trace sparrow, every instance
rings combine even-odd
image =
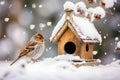
[[[23,57],[28,57],[32,60],[30,61],[36,62],[39,57],[43,54],[45,47],[45,43],[43,35],[39,33],[36,33],[36,34],[32,36],[30,40],[26,45],[25,47],[20,50],[19,55],[17,58],[18,59],[16,59],[9,65],[12,65],[16,62]]]

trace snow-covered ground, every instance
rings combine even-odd
[[[111,63],[111,64],[95,66],[82,66],[78,68],[71,64],[70,59],[79,59],[79,57],[74,57],[70,55],[62,55],[64,56],[59,56],[52,58],[48,58],[35,63],[30,63],[28,64],[23,62],[23,60],[21,60],[17,63],[12,66],[9,66],[10,62],[1,62],[0,65],[0,80],[120,80],[120,61],[118,60],[114,62]],[[66,58],[68,59],[65,59]]]

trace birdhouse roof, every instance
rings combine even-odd
[[[68,23],[69,24],[73,27],[70,27],[71,30],[74,31],[75,35],[77,35],[77,38],[82,39],[84,43],[85,42],[98,43],[100,42],[101,44],[102,40],[101,35],[100,35],[92,22],[91,22],[86,18],[78,17],[73,15],[72,18],[72,20],[68,15],[66,19],[65,13],[63,16],[57,24],[54,29],[50,38],[51,43],[52,42],[54,42],[58,41],[58,40],[61,36],[60,35],[64,33],[65,30],[63,29],[67,29],[65,27],[66,24],[67,26],[66,27],[69,27]],[[57,40],[56,38],[57,36]]]

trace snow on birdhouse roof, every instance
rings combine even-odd
[[[101,36],[97,31],[97,30],[92,22],[90,22],[87,18],[83,18],[74,16],[73,19],[73,23],[74,27],[79,35],[81,39],[86,40],[91,40],[89,39],[94,40],[99,40],[97,41],[102,42]]]
[[[52,39],[56,36],[57,32],[61,29],[66,20],[65,18],[65,14],[64,14],[55,27],[50,38],[50,41],[52,41]]]
[[[56,35],[60,33],[59,32],[62,28],[66,22],[67,21],[69,21],[72,25],[75,30],[79,36],[79,38],[83,40],[85,42],[100,42],[101,44],[102,40],[101,35],[100,35],[92,22],[91,22],[86,18],[78,17],[73,15],[72,21],[70,17],[69,19],[69,15],[66,19],[65,14],[63,16],[57,24],[54,29],[50,38],[50,41],[53,42],[55,41],[53,41]]]

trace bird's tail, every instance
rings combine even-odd
[[[17,59],[13,61],[10,65],[11,66],[21,58],[22,57],[18,57]]]

